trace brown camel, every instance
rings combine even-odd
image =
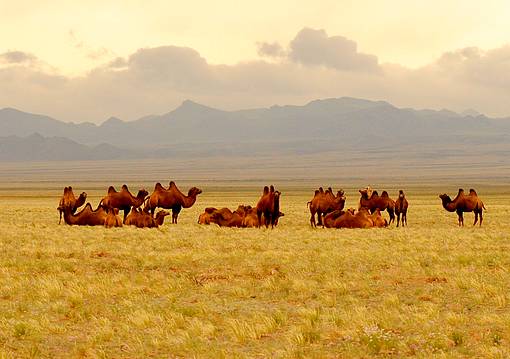
[[[275,190],[273,184],[269,187],[265,186],[263,190],[263,193],[257,204],[256,208],[257,210],[258,224],[259,228],[262,224],[262,216],[264,216],[264,223],[267,229],[270,223],[272,228],[277,225],[278,221],[278,217],[280,212],[279,207],[279,203],[281,192]]]
[[[159,207],[172,210],[172,223],[177,223],[178,216],[182,208],[190,208],[196,201],[198,195],[203,192],[199,188],[193,187],[188,191],[188,195],[186,196],[181,192],[173,181],[171,181],[167,190],[160,183],[156,183],[154,191],[150,196],[146,206],[154,216],[155,209]]]
[[[377,191],[372,191],[370,198],[368,195],[371,190],[369,187],[358,191],[361,193],[360,204],[360,208],[366,208],[371,212],[369,213],[374,213],[377,208],[381,211],[385,210],[389,213],[390,218],[389,225],[395,220],[394,210],[395,212],[395,202],[391,199],[386,191],[383,191],[381,196],[379,196]]]
[[[149,213],[138,208],[133,208],[133,209],[126,219],[125,224],[128,225],[134,226],[138,228],[157,228],[164,224],[164,218],[170,214],[170,212],[163,210],[158,211],[155,217],[154,217]]]
[[[212,217],[212,215],[217,209],[213,207],[209,207],[204,210],[204,213],[200,214],[199,218],[198,219],[198,224],[207,225],[214,223]]]
[[[72,214],[69,208],[64,209],[64,219],[65,223],[69,225],[94,226],[104,226],[107,215],[107,212],[100,205],[96,210],[92,210],[91,204],[87,203],[83,209],[77,214]]]
[[[478,222],[478,215],[480,218],[480,226],[482,225],[483,219],[483,211],[485,207],[483,203],[479,197],[474,189],[470,189],[469,195],[465,195],[464,190],[459,188],[458,194],[452,202],[451,198],[446,194],[442,194],[438,197],[441,198],[443,207],[449,212],[456,212],[458,216],[458,220],[459,226],[464,226],[463,212],[474,212],[475,216],[474,225]]]
[[[63,213],[66,208],[70,209],[72,214],[75,214],[78,208],[82,206],[85,202],[88,195],[84,192],[81,193],[77,199],[75,196],[73,190],[71,186],[64,188],[63,196],[61,198],[57,209],[59,212],[60,216],[59,220],[59,224],[61,224],[62,218]]]
[[[395,202],[395,213],[397,217],[397,225],[395,226],[399,227],[400,217],[401,214],[402,216],[402,226],[406,226],[407,224],[407,216],[408,202],[406,198],[405,194],[403,190],[399,190],[399,195],[396,201]]]
[[[374,227],[383,228],[388,226],[388,221],[382,217],[381,213],[379,209],[377,209],[371,216],[372,222],[373,220],[373,225]]]
[[[123,225],[122,220],[119,216],[119,209],[115,208],[107,212],[109,213],[107,215],[107,216],[105,220],[105,224],[104,224],[106,228],[118,227],[122,227]]]
[[[368,209],[362,207],[357,213],[353,215],[351,211],[346,211],[344,214],[337,218],[333,224],[333,228],[369,228],[374,227],[374,222],[370,214]]]
[[[313,199],[307,203],[310,209],[311,216],[310,219],[310,223],[312,227],[316,227],[315,215],[317,214],[317,221],[319,225],[324,225],[322,222],[322,216],[334,211],[339,210],[343,210],[345,203],[346,198],[345,198],[343,190],[338,191],[336,197],[333,193],[333,190],[329,187],[325,192],[321,186],[318,191],[316,189]]]
[[[223,227],[237,227],[239,228],[243,226],[243,222],[244,214],[236,211],[228,213],[220,211],[215,211],[212,216],[214,221],[218,226]]]
[[[115,208],[123,210],[124,214],[123,222],[125,223],[128,215],[132,207],[135,208],[139,208],[143,204],[148,193],[145,189],[140,189],[136,197],[131,194],[126,184],[124,184],[118,193],[113,186],[109,187],[107,196],[106,196],[101,200],[100,205],[101,206],[108,211],[109,210]]]

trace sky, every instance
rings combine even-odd
[[[276,104],[302,104],[317,98],[349,96],[389,101],[400,107],[464,110],[470,108],[494,116],[509,116],[510,68],[510,2],[501,0],[476,1],[340,0],[290,1],[286,0],[245,2],[231,0],[191,1],[124,0],[120,1],[0,0],[0,107],[13,107],[30,112],[43,113],[65,121],[83,121],[100,122],[111,116],[132,120],[145,115],[169,112],[187,98],[215,107],[233,109],[269,106]]]

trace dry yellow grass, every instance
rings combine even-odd
[[[510,194],[491,189],[477,188],[488,209],[483,228],[457,228],[456,215],[443,210],[437,197],[439,189],[407,190],[410,203],[409,227],[404,229],[340,230],[310,229],[306,203],[311,197],[312,189],[283,189],[282,208],[286,215],[275,230],[231,229],[196,225],[198,214],[206,206],[235,207],[241,203],[255,203],[260,188],[234,189],[230,188],[205,188],[194,208],[181,212],[179,225],[166,224],[159,230],[86,228],[59,226],[56,208],[60,191],[42,188],[36,191],[0,192],[0,357],[107,357],[122,358],[145,357],[363,357],[371,355],[473,357],[510,357],[510,345]],[[353,188],[348,191],[348,206],[354,206],[358,198]],[[89,190],[91,203],[96,204],[102,192]],[[74,185],[77,191],[87,190],[86,185]],[[466,223],[472,223],[473,214],[466,214]]]

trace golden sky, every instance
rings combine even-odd
[[[304,104],[314,99],[345,96],[387,101],[399,107],[440,109],[445,108],[460,112],[471,109],[493,116],[510,116],[510,0],[473,1],[469,0],[314,0],[264,0],[250,1],[228,0],[201,1],[127,0],[92,0],[82,1],[60,0],[0,0],[0,107],[14,107],[25,111],[46,114],[65,121],[83,121],[100,122],[111,116],[132,120],[146,115],[168,112],[187,99],[227,110],[293,104]]]
[[[302,27],[324,29],[331,35],[340,35],[356,41],[361,52],[377,55],[380,63],[395,63],[414,68],[428,64],[439,57],[443,52],[471,46],[487,49],[507,44],[510,39],[510,0],[465,1],[371,0],[303,0],[253,1],[217,0],[213,1],[123,0],[103,1],[41,0],[0,1],[0,52],[17,50],[32,53],[60,73],[67,75],[78,75],[117,56],[125,57],[140,48],[173,45],[190,47],[196,50],[211,64],[231,64],[258,58],[256,42],[266,41],[287,44]]]

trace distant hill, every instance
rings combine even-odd
[[[68,155],[50,150],[55,146],[63,146],[64,138],[70,139],[69,144],[85,157],[93,159],[103,155],[119,158],[167,157],[177,155],[186,157],[214,155],[266,155],[316,153],[357,149],[361,152],[376,149],[391,148],[397,153],[407,147],[434,148],[436,154],[438,149],[445,148],[463,153],[489,148],[499,153],[510,150],[510,119],[493,119],[469,110],[461,114],[446,110],[418,110],[396,107],[384,101],[372,101],[350,98],[339,98],[313,101],[303,106],[274,106],[267,108],[233,111],[224,111],[208,107],[188,100],[176,109],[166,114],[149,116],[136,121],[126,122],[113,117],[98,125],[87,123],[77,124],[58,121],[49,117],[31,114],[8,108],[0,110],[0,127],[2,136],[17,136],[26,138],[11,138],[23,153],[23,145],[34,149],[32,134],[39,133],[47,147],[39,145],[39,153],[32,156],[59,159]],[[0,159],[16,159],[21,156],[11,152],[4,152],[3,146]],[[102,151],[93,146],[108,144],[109,148]],[[9,141],[4,137],[2,143]]]
[[[102,144],[94,146],[88,146],[80,144],[67,138],[57,137],[46,138],[37,133],[26,137],[11,136],[5,137],[0,137],[0,161],[41,161],[64,160],[101,160],[127,158],[133,154],[129,151],[123,150],[107,144]]]

